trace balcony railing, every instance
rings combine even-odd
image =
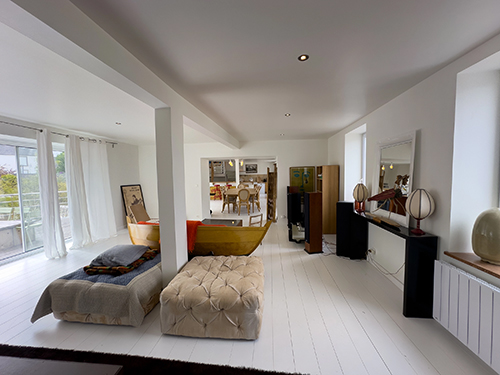
[[[0,194],[0,220],[5,221],[20,220],[19,194]],[[40,195],[39,191],[34,193],[27,193],[23,194],[23,208],[25,216],[29,216],[33,218],[41,217],[40,208]],[[60,217],[68,217],[68,206],[67,191],[59,191],[58,195],[60,210]]]

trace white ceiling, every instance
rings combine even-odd
[[[100,79],[28,38],[0,23],[0,114],[19,119],[96,135],[114,140],[137,144],[154,142],[154,109]],[[121,122],[121,126],[117,127],[116,122]]]
[[[417,1],[385,0],[372,1],[352,0],[307,1],[299,0],[256,0],[241,2],[222,0],[201,1],[197,0],[142,1],[136,0],[71,0],[84,12],[174,89],[202,110],[239,141],[320,138],[329,136],[379,107],[447,64],[500,32],[500,2],[496,0],[421,0]],[[132,143],[148,143],[154,140],[154,114],[152,109],[38,45],[30,45],[28,40],[0,24],[0,51],[7,52],[0,60],[0,114],[89,132]],[[303,52],[311,56],[308,62],[299,62],[297,58]],[[117,131],[116,121],[123,123]]]

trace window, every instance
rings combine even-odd
[[[43,236],[42,229],[43,223],[41,215],[39,179],[36,143],[27,140],[25,145],[19,145],[24,142],[0,143],[0,260],[38,249],[43,246]],[[60,208],[62,224],[65,238],[72,237],[69,223],[64,160],[64,146],[54,144],[54,159],[56,166]]]

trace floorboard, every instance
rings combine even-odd
[[[262,257],[265,268],[265,299],[263,321],[259,339],[254,341],[224,340],[168,336],[160,333],[159,306],[155,307],[139,328],[62,322],[49,315],[32,324],[30,318],[36,303],[45,286],[58,277],[89,263],[97,254],[118,243],[126,243],[130,240],[124,230],[117,237],[82,250],[71,250],[66,258],[48,261],[42,252],[0,266],[0,343],[39,346],[138,355],[282,371],[314,374],[373,375],[407,374],[430,375],[490,375],[495,373],[433,319],[407,319],[402,314],[402,291],[366,261],[352,261],[329,254],[307,254],[303,249],[305,245],[289,241],[284,220],[272,225],[265,239],[253,255]],[[220,203],[212,201],[214,218],[238,218],[237,214],[220,213]],[[242,213],[241,217],[247,226],[248,215]]]

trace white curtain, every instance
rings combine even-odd
[[[80,138],[74,135],[66,136],[65,147],[65,155],[66,177],[68,196],[70,222],[73,241],[72,249],[80,248],[88,245],[93,242],[91,236],[89,218],[87,207],[87,198],[82,163],[80,143]]]
[[[37,134],[38,163],[39,173],[41,210],[43,226],[43,238],[45,253],[49,259],[65,256],[67,254],[61,222],[59,206],[56,173],[50,132],[45,129]]]
[[[85,187],[86,198],[91,237],[93,242],[106,239],[116,235],[116,225],[113,207],[109,177],[107,150],[105,143],[97,142],[81,141],[80,145],[83,175],[83,183],[80,184]]]

